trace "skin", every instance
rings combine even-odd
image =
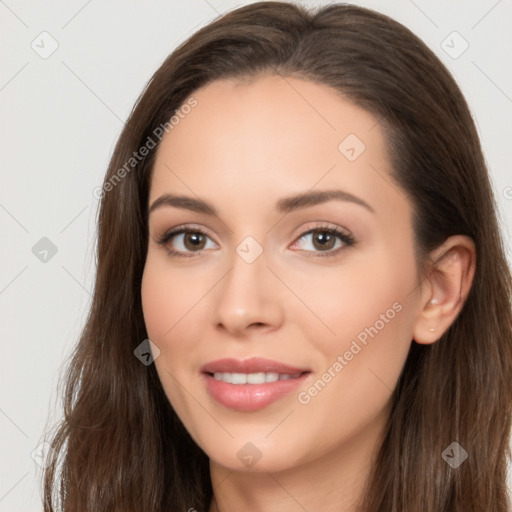
[[[159,147],[151,181],[149,205],[168,192],[202,199],[214,207],[218,215],[209,215],[167,205],[154,209],[149,216],[149,243],[141,290],[147,334],[161,352],[155,364],[166,395],[192,437],[209,456],[214,495],[209,512],[236,510],[261,511],[337,510],[354,511],[377,449],[380,445],[390,410],[390,400],[413,339],[419,343],[434,343],[455,319],[469,290],[474,270],[474,248],[470,238],[453,236],[429,256],[433,273],[419,281],[412,226],[412,207],[404,191],[393,180],[383,132],[375,117],[354,105],[327,86],[288,77],[262,75],[250,81],[218,80],[193,93],[198,105],[164,137]],[[201,365],[223,357],[245,359],[256,355],[312,370],[304,386],[261,410],[252,412],[233,411],[219,404],[208,393],[200,376]],[[300,403],[298,394],[309,389],[349,348],[360,332],[375,324],[395,303],[401,308],[308,403]],[[372,210],[352,201],[333,200],[284,214],[276,210],[277,200],[300,192],[340,189],[366,202]],[[163,246],[156,243],[160,235],[187,222],[208,232],[200,252],[180,234]],[[350,247],[339,240],[327,250],[315,242],[324,227],[337,227],[353,235],[357,243]],[[352,162],[337,147],[350,134],[356,134],[367,148]],[[235,251],[248,235],[254,238],[264,252],[250,264]],[[236,453],[250,441],[262,457],[251,467],[245,466]],[[193,254],[189,258],[169,255],[171,248]],[[314,227],[318,231],[301,239],[301,235]]]

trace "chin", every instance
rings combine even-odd
[[[259,432],[251,433],[249,428],[247,434],[222,442],[217,439],[208,441],[202,448],[208,456],[212,462],[232,471],[271,472],[283,471],[300,464],[300,458],[297,449],[301,444],[299,440],[290,439],[289,445],[277,444]]]

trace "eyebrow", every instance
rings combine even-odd
[[[371,206],[359,197],[341,190],[324,190],[322,191],[310,191],[287,197],[280,199],[276,204],[277,211],[283,213],[289,213],[301,209],[310,207],[330,201],[335,200],[353,203],[361,206],[373,213],[375,212]],[[168,206],[214,216],[218,216],[216,209],[211,205],[204,201],[193,197],[169,194],[164,194],[154,201],[149,208],[148,214],[164,206]]]

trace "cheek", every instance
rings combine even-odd
[[[317,450],[329,452],[340,439],[356,441],[362,433],[383,424],[389,414],[392,395],[406,359],[411,341],[410,313],[406,304],[393,302],[394,294],[383,293],[380,297],[374,296],[375,303],[363,304],[346,303],[345,313],[329,319],[337,336],[323,336],[322,345],[315,341],[317,350],[323,354],[322,363],[315,375],[299,392],[296,398],[298,405],[296,420],[301,418],[310,425],[302,434],[305,445],[317,446]],[[383,313],[385,320],[380,319]]]
[[[177,383],[183,380],[182,374],[189,369],[186,365],[187,359],[184,347],[187,343],[180,343],[179,340],[188,340],[181,328],[187,323],[187,311],[193,303],[193,291],[190,286],[181,286],[180,279],[158,262],[154,263],[149,258],[144,271],[141,287],[141,295],[144,319],[148,337],[160,350],[159,357],[155,359],[155,366],[166,395],[176,410],[176,406],[183,402],[184,397],[180,396],[180,388]]]
[[[143,276],[141,287],[141,296],[144,319],[149,338],[153,341],[162,339],[173,323],[173,316],[176,310],[177,302],[176,297],[169,293],[169,284],[165,274],[159,273],[146,265]]]
[[[215,282],[215,276],[207,269],[185,269],[170,265],[160,254],[148,255],[141,285],[141,296],[144,320],[148,337],[160,350],[160,356],[154,362],[168,396],[176,394],[177,383],[171,376],[183,383],[197,373],[205,330],[208,326],[207,295]]]
[[[189,406],[186,393],[182,389],[190,389],[189,380],[192,372],[187,364],[190,360],[191,352],[190,347],[196,345],[189,341],[197,336],[192,332],[193,325],[197,326],[199,322],[190,323],[190,319],[196,314],[198,308],[193,306],[198,302],[197,296],[201,294],[201,279],[185,279],[184,275],[178,271],[172,272],[168,265],[156,258],[148,257],[141,284],[141,295],[144,320],[148,337],[160,349],[160,355],[155,361],[155,366],[166,395],[178,415],[182,418],[190,415]]]
[[[347,333],[343,332],[342,322],[337,323],[340,333],[335,343],[323,344],[324,365],[310,382],[301,391],[297,398],[303,417],[313,418],[311,433],[315,435],[320,431],[327,445],[330,440],[342,438],[348,439],[356,437],[379,418],[385,418],[389,413],[390,400],[405,362],[411,344],[410,329],[410,322],[406,305],[396,302],[395,307],[390,310],[373,306],[365,309],[357,319],[353,318],[347,321]],[[387,321],[381,319],[381,313]],[[352,335],[349,331],[357,333]]]
[[[190,277],[190,272],[185,272],[172,268],[161,255],[149,255],[144,270],[141,286],[141,295],[144,320],[150,339],[163,344],[160,350],[165,350],[165,346],[172,339],[172,335],[182,322],[186,323],[188,314],[201,297],[206,292],[208,280],[197,272]]]
[[[309,344],[322,354],[319,373],[329,372],[324,379],[330,388],[343,388],[342,396],[355,398],[354,405],[361,398],[367,400],[375,386],[383,388],[384,395],[394,388],[411,344],[415,310],[413,290],[417,284],[415,263],[412,257],[401,260],[401,264],[397,265],[393,254],[384,252],[373,258],[371,265],[364,262],[343,266],[336,270],[330,269],[317,273],[314,279],[308,280],[308,286],[298,290],[298,294],[305,297],[311,313],[298,316],[301,331],[306,334]],[[323,389],[320,382],[318,388]]]
[[[404,320],[411,314],[405,314],[405,307],[410,301],[410,295],[417,284],[415,264],[412,258],[403,259],[400,264],[396,263],[394,255],[390,252],[382,251],[369,257],[361,257],[355,254],[337,267],[333,266],[310,268],[284,268],[279,269],[284,281],[289,284],[294,294],[300,300],[290,300],[287,309],[295,310],[295,319],[310,342],[318,346],[325,353],[342,349],[347,341],[359,336],[364,340],[365,329],[375,325],[379,332],[389,332],[401,325],[405,325]]]

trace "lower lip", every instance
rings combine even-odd
[[[208,392],[219,403],[226,407],[240,411],[248,412],[260,410],[296,389],[302,384],[309,373],[303,373],[300,377],[284,380],[280,380],[273,382],[268,382],[261,384],[231,384],[219,380],[215,380],[211,374],[203,374]]]

